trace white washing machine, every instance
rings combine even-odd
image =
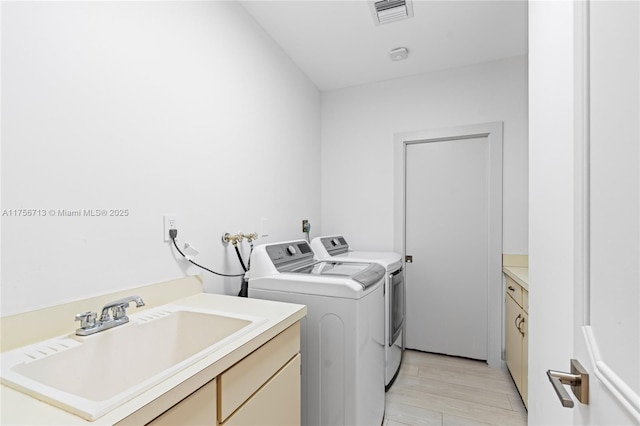
[[[256,246],[251,256],[251,268],[248,273],[249,297],[302,304],[307,305],[307,315],[301,322],[302,387],[302,425],[380,425],[384,419],[385,391],[383,364],[384,360],[384,282],[385,270],[379,264],[329,261],[317,261],[309,244],[302,240]]]
[[[402,255],[393,252],[352,251],[343,236],[336,235],[314,238],[311,242],[311,246],[316,256],[320,259],[330,259],[353,262],[376,262],[385,268],[385,322],[384,326],[385,340],[385,389],[389,390],[398,373],[401,364],[403,345],[403,332],[405,316],[405,291],[404,274],[402,266]]]

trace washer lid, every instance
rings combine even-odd
[[[393,271],[402,267],[402,257],[399,253],[391,252],[377,252],[355,251],[349,251],[351,252],[331,257],[334,260],[339,260],[359,262],[375,262],[382,265],[389,271]]]
[[[349,278],[361,284],[365,288],[377,283],[385,276],[385,268],[378,264],[374,263],[345,262],[330,260],[325,260],[302,266],[292,270],[290,272],[294,273],[318,276],[335,276]]]

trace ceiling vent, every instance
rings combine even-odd
[[[385,24],[412,17],[413,15],[413,8],[411,0],[382,0],[369,3],[373,16],[375,25]]]
[[[392,61],[400,61],[406,59],[408,56],[408,49],[404,47],[399,47],[401,48],[396,48],[390,51],[389,53],[389,57],[390,57]]]

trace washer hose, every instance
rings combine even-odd
[[[239,250],[237,245],[234,246],[238,258],[244,272],[248,272],[246,271],[248,270],[242,258]]]
[[[242,280],[241,288],[238,294],[238,297],[248,297],[248,282],[244,276],[243,275]],[[242,268],[245,272],[246,273],[248,269],[245,265],[237,245],[234,246],[239,261],[242,267]]]
[[[241,288],[238,294],[238,297],[248,297],[248,282],[243,276],[242,281]]]

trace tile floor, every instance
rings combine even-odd
[[[386,394],[386,401],[384,426],[425,425],[451,426],[456,425],[485,425],[518,426],[527,424],[527,413],[513,382],[507,370],[489,368],[485,362],[407,350],[403,353],[403,359],[399,375],[391,388]]]

